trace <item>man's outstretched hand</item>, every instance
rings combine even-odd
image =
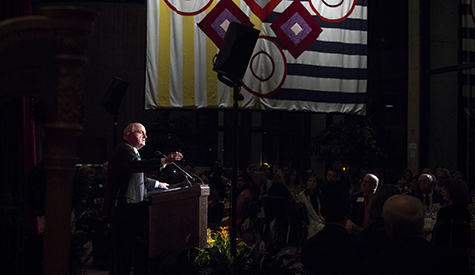
[[[178,152],[173,152],[169,154],[165,160],[165,163],[168,164],[173,163],[175,161],[179,161],[184,158],[183,157],[182,153]]]

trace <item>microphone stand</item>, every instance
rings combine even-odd
[[[194,177],[193,177],[185,170],[180,166],[174,162],[172,162],[173,165],[180,170],[180,172],[184,174],[187,180],[189,187],[191,187],[193,186],[192,182],[194,182]],[[155,154],[161,157],[166,158],[168,157],[159,151],[156,151]]]

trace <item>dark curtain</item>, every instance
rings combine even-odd
[[[0,21],[11,18],[15,17],[31,15],[32,10],[31,7],[31,0],[3,0],[1,1],[0,2]]]
[[[39,266],[40,258],[36,262],[36,267],[33,267],[32,258],[40,257],[39,245],[32,245],[32,240],[38,241],[40,233],[39,217],[29,206],[28,200],[29,196],[27,182],[28,175],[36,165],[36,154],[35,123],[31,117],[32,99],[28,97],[18,97],[3,103],[0,107],[1,135],[0,140],[2,144],[0,148],[1,155],[0,160],[3,179],[0,184],[2,195],[1,211],[2,215],[2,223],[0,227],[2,248],[0,250],[0,266],[7,267],[8,274],[35,274],[34,270],[41,270]],[[28,16],[32,14],[31,0],[0,0],[0,23],[7,19],[24,16]]]

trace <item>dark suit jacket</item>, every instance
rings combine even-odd
[[[461,222],[465,221],[466,222],[470,223],[470,217],[471,217],[470,213],[466,204],[458,203],[454,203],[454,204],[443,207],[438,211],[437,216],[437,222],[448,222],[451,220]]]
[[[441,205],[441,206],[447,204],[447,201],[443,200],[443,195],[439,192],[434,189],[433,188],[432,200],[432,204],[437,204],[437,203]],[[421,201],[424,204],[425,193],[421,192],[419,196],[417,196]]]
[[[363,274],[368,275],[378,275],[382,274],[389,275],[423,275],[470,274],[468,258],[467,255],[454,253],[446,249],[436,248],[421,236],[413,236],[402,240],[393,247],[372,257],[366,259],[363,263]]]
[[[114,150],[109,161],[107,180],[104,195],[103,214],[109,217],[112,216],[116,204],[120,204],[125,202],[124,194],[127,191],[128,183],[132,174],[137,173],[156,171],[160,170],[161,163],[161,159],[143,160],[139,160],[132,145],[124,141]],[[144,177],[146,186],[153,181]]]
[[[354,223],[359,226],[361,226],[362,220],[363,222],[365,208],[365,204],[364,200],[365,200],[362,190],[361,192],[356,193],[351,196],[351,203],[353,208],[351,213],[348,219],[349,219]]]
[[[359,247],[356,237],[349,234],[344,226],[333,224],[326,224],[324,229],[306,241],[302,249],[301,258],[304,268],[310,270],[316,274],[322,275],[331,274],[339,275],[340,274],[354,274],[355,271],[359,270],[359,265],[362,259],[360,258]]]

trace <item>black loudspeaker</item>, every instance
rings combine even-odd
[[[108,112],[114,115],[118,115],[118,109],[128,87],[129,83],[119,78],[114,76],[103,99],[102,99],[100,103],[106,110]]]
[[[219,76],[223,76],[231,81],[235,85],[241,86],[240,80],[243,78],[259,35],[260,31],[251,27],[235,22],[231,22],[226,33],[220,50],[216,57],[213,67],[213,70],[218,73],[218,78],[230,87],[230,85]]]

